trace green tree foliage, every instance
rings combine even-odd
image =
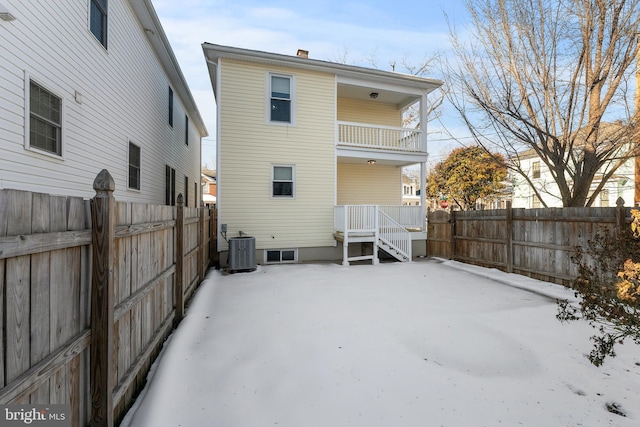
[[[557,318],[562,321],[584,320],[599,332],[590,337],[594,344],[588,359],[596,366],[602,365],[606,357],[615,357],[615,344],[621,344],[628,339],[640,345],[640,273],[640,263],[634,262],[640,259],[640,212],[632,209],[633,219],[631,230],[621,230],[616,233],[606,233],[598,234],[588,244],[586,249],[578,248],[574,260],[579,266],[579,276],[571,285],[580,301],[574,305],[565,300],[558,302],[559,306]]]
[[[430,174],[427,180],[427,195],[432,198],[443,197],[454,202],[463,210],[472,209],[478,199],[490,199],[504,189],[504,181],[507,175],[507,167],[503,156],[496,153],[490,153],[480,147],[475,146],[456,149],[443,161],[437,164]]]

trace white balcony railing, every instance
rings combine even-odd
[[[427,219],[423,218],[421,206],[387,206],[365,205],[334,206],[334,227],[335,231],[346,232],[371,232],[376,230],[379,225],[377,219],[377,212],[379,210],[391,218],[397,223],[406,229],[424,231]]]
[[[420,129],[413,129],[397,127],[388,127],[346,122],[338,122],[338,139],[337,144],[345,146],[391,150],[407,152],[422,152],[421,141],[421,133]]]

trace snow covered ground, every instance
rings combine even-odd
[[[640,426],[640,347],[630,344],[619,347],[619,356],[596,369],[584,355],[590,351],[593,330],[584,323],[561,324],[556,318],[556,297],[573,298],[573,293],[557,285],[449,261],[427,260],[404,264],[396,263],[344,267],[332,264],[260,266],[256,272],[227,275],[211,269],[177,331],[171,337],[151,372],[149,383],[123,422],[124,427],[205,426],[240,427],[439,426]],[[626,417],[609,412],[606,405],[616,405]]]

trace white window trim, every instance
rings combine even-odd
[[[142,147],[131,140],[128,140],[127,147],[127,190],[140,193],[142,188],[142,182],[141,184],[142,176]],[[130,153],[129,146],[130,144],[138,147],[140,151],[139,178],[139,183],[140,187],[139,189],[133,188],[129,186],[130,178]]]
[[[296,79],[294,75],[270,72],[266,72],[265,97],[265,122],[270,125],[296,127]],[[291,83],[290,90],[291,88],[291,113],[290,122],[274,121],[271,120],[271,77],[278,77],[289,78]]]
[[[263,254],[263,258],[264,264],[293,264],[298,262],[298,248],[286,248],[284,249],[264,249]],[[290,260],[282,261],[282,251],[294,251],[294,259]],[[268,261],[268,252],[280,252],[280,261]]]
[[[66,101],[60,89],[38,77],[33,77],[29,72],[25,70],[24,77],[24,92],[25,96],[24,101],[24,127],[25,131],[24,136],[24,149],[57,159],[64,159],[66,151],[65,136],[66,138]],[[36,147],[32,147],[30,141],[30,82],[33,81],[47,90],[59,98],[61,101],[60,140],[60,154],[55,153]]]
[[[296,168],[294,164],[271,164],[271,174],[269,186],[269,190],[271,199],[286,200],[296,199]],[[273,194],[274,171],[276,167],[288,167],[292,168],[292,196],[277,196]]]

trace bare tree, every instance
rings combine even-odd
[[[640,0],[467,0],[466,5],[474,24],[465,39],[452,28],[452,38],[457,62],[448,64],[446,80],[450,86],[449,99],[460,114],[476,142],[488,150],[498,148],[507,155],[511,169],[522,176],[537,193],[528,170],[523,169],[521,159],[523,153],[537,155],[548,168],[559,190],[564,206],[589,206],[608,180],[627,159],[635,154],[633,105],[629,82],[633,74],[633,63],[638,51]]]

